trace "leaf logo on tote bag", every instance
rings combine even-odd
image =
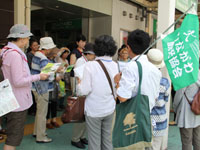
[[[137,116],[135,114],[131,112],[132,113],[128,113],[125,118],[123,122],[124,126],[127,126],[128,124],[129,128],[124,129],[125,135],[129,135],[135,133],[136,131],[136,129],[135,129],[137,126],[135,116]],[[136,125],[134,125],[135,123]]]

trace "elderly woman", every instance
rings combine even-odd
[[[93,61],[86,63],[84,70],[83,78],[78,85],[82,95],[86,95],[85,108],[86,125],[88,132],[88,142],[89,140],[88,150],[112,150],[111,131],[112,121],[116,103],[113,94],[112,96],[112,91],[107,78],[103,70],[100,65],[97,61]],[[112,61],[112,57],[116,52],[117,46],[116,48],[115,42],[111,36],[106,35],[102,35],[95,40],[94,51],[96,56],[96,60],[100,60],[105,66],[111,79],[114,88],[114,77],[118,72],[118,68],[116,62]]]
[[[49,129],[59,128],[60,126],[57,122],[56,118],[57,116],[57,110],[58,94],[58,83],[56,82],[59,82],[61,78],[57,73],[57,71],[49,82],[49,87],[50,87],[48,91],[49,91],[49,100],[48,107],[47,118],[47,122],[46,127]],[[51,50],[49,54],[47,55],[47,59],[48,58],[50,63],[56,63],[54,59],[56,58],[60,50],[61,49],[56,48],[52,50]],[[60,70],[62,69],[57,69]]]
[[[65,63],[65,67],[66,67],[70,64],[69,63],[67,59],[68,55],[69,57],[70,51],[67,47],[63,47],[62,49],[61,47],[61,50],[58,54],[58,58],[57,56],[55,60],[57,61],[55,62],[61,63]]]
[[[40,80],[45,80],[49,77],[48,76],[47,74],[43,74],[31,75],[30,72],[28,65],[26,56],[22,50],[28,43],[29,42],[29,38],[32,34],[26,26],[22,24],[16,24],[10,29],[10,33],[7,38],[9,42],[8,41],[8,45],[3,48],[1,54],[3,57],[3,62],[2,69],[4,76],[4,78],[9,80],[11,84],[14,94],[20,106],[20,107],[12,112],[11,112],[6,115],[7,119],[7,138],[5,143],[4,150],[15,150],[15,147],[20,145],[21,142],[23,137],[24,131],[24,127],[27,111],[27,110],[32,104],[32,97],[31,92],[32,82]]]
[[[190,104],[198,91],[200,86],[200,73],[199,73],[197,82],[185,88],[178,90],[175,95],[174,102],[174,108],[176,115],[176,121],[177,125],[180,129],[181,138],[182,144],[182,150],[200,150],[200,115],[195,115],[191,110],[189,102]]]
[[[70,79],[70,73],[66,72],[64,72],[59,74],[61,77],[63,81],[60,82],[63,83],[64,83],[64,88],[65,88],[64,92],[63,90],[60,90],[59,98],[58,103],[57,110],[61,110],[60,111],[64,109],[65,108],[64,103],[65,93],[66,95],[65,90],[70,88],[67,87],[69,87]],[[63,47],[62,49],[61,47],[61,51],[57,54],[59,55],[55,58],[55,60],[57,63],[61,63],[65,64],[64,67],[67,68],[69,64],[69,63],[67,59],[68,55],[69,57],[70,51],[67,47]]]

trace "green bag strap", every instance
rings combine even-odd
[[[140,62],[138,61],[136,61],[138,67],[139,79],[139,83],[138,94],[141,94],[141,90],[142,76],[142,66]]]
[[[136,110],[136,112],[139,119],[141,115],[141,108],[140,110],[141,100],[141,91],[142,77],[142,66],[140,62],[138,61],[136,61],[136,63],[138,67],[139,81],[138,91],[136,101],[137,99],[137,107],[140,108]],[[139,121],[138,123],[139,127],[141,125]]]

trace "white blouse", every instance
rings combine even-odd
[[[94,117],[104,117],[113,113],[114,112],[116,103],[111,90],[109,83],[105,74],[99,63],[96,61],[90,61],[92,62],[87,62],[84,69],[83,78],[80,84],[78,84],[78,88],[81,94],[82,95],[86,95],[85,109],[85,113],[87,116]],[[103,56],[105,57],[97,57],[96,60],[100,59],[102,61],[106,68],[109,74],[112,81],[113,87],[115,90],[114,78],[115,76],[118,72],[118,67],[116,63],[117,62],[112,61],[112,58],[107,56]]]

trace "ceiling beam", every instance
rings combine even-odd
[[[140,5],[144,7],[150,8],[154,8],[158,7],[158,2],[149,2],[145,0],[129,0]]]

